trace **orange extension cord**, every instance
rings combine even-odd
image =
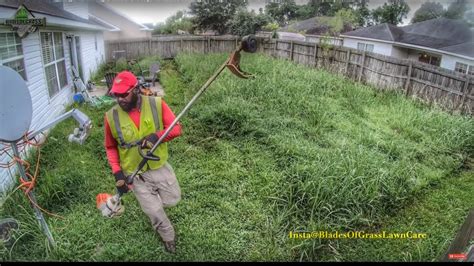
[[[35,187],[38,176],[39,168],[39,164],[41,156],[41,146],[45,143],[38,143],[35,139],[35,142],[30,141],[28,137],[29,132],[25,134],[21,143],[17,144],[18,148],[24,150],[27,145],[35,146],[38,150],[38,154],[34,176],[29,173],[30,163],[16,156],[12,156],[8,154],[8,150],[11,149],[11,146],[7,146],[0,150],[0,155],[3,155],[5,152],[13,160],[5,164],[6,163],[0,163],[0,168],[11,168],[17,162],[24,166],[24,170],[26,175],[30,178],[30,181],[26,181],[20,176],[19,180],[21,184],[13,190],[15,191],[21,188],[31,203],[43,212],[51,216],[58,217],[56,218],[64,219],[64,217],[53,213],[46,210],[33,201],[28,193],[32,191]]]

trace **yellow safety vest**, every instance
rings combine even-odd
[[[106,113],[107,118],[113,137],[117,140],[120,159],[120,164],[122,169],[126,175],[132,174],[136,169],[143,158],[138,151],[138,142],[148,135],[163,130],[163,125],[161,109],[162,104],[160,97],[151,97],[141,95],[141,108],[139,129],[138,130],[128,113],[122,110],[118,104],[113,107]],[[141,173],[150,170],[158,169],[165,164],[168,158],[168,154],[167,143],[161,143],[153,154],[160,157],[160,161],[154,161],[148,160],[147,164],[138,172]]]

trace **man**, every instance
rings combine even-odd
[[[114,79],[110,94],[117,98],[117,104],[106,113],[104,125],[105,131],[105,145],[108,160],[115,178],[117,190],[123,193],[127,193],[131,187],[126,184],[127,177],[135,171],[142,159],[138,151],[138,145],[150,149],[159,139],[176,117],[161,97],[151,97],[140,95],[137,78],[131,72],[122,71]],[[161,237],[166,250],[171,253],[175,253],[176,248],[174,228],[164,211],[164,207],[173,206],[179,202],[181,195],[180,188],[173,170],[167,162],[168,157],[167,142],[181,134],[181,127],[178,123],[155,151],[154,155],[159,157],[160,161],[148,161],[133,182],[133,191],[143,210],[150,219],[153,227]]]

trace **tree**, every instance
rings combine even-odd
[[[353,9],[354,10],[354,14],[356,17],[356,21],[355,26],[365,27],[366,26],[370,23],[370,20],[371,16],[370,11],[368,8],[368,0],[357,0],[353,2],[352,10]]]
[[[189,33],[192,32],[193,28],[193,24],[191,18],[187,17],[186,15],[187,15],[185,11],[178,11],[178,12],[168,18],[164,24],[162,23],[158,24],[155,28],[153,32],[153,34],[174,34],[178,33],[178,29]]]
[[[271,1],[265,5],[265,12],[270,16],[282,26],[287,25],[289,21],[296,18],[297,16],[298,7],[295,2],[294,0],[282,0],[278,2],[272,1]]]
[[[274,31],[278,30],[279,26],[278,23],[274,22],[271,22],[267,24],[262,27],[263,30],[266,31],[270,31],[274,32]]]
[[[472,27],[474,27],[474,10],[470,10],[465,13],[465,21]]]
[[[445,15],[445,17],[452,19],[463,19],[465,13],[467,9],[467,1],[465,0],[456,0],[456,1],[452,3],[449,5]]]
[[[413,17],[410,23],[414,23],[423,21],[431,19],[439,18],[445,15],[445,10],[441,4],[437,2],[426,2],[422,4],[420,8],[416,10]]]
[[[190,14],[194,15],[193,20],[195,27],[201,30],[215,30],[221,34],[226,33],[227,29],[226,27],[228,23],[236,13],[239,8],[245,8],[247,4],[247,1],[237,0],[203,0],[199,1],[193,1],[190,6]]]
[[[388,0],[388,3],[384,3],[383,7],[379,7],[372,11],[372,18],[375,24],[388,23],[395,25],[402,23],[403,19],[406,18],[408,13],[410,9],[407,3],[403,0]]]
[[[164,34],[163,29],[165,25],[165,23],[161,22],[160,22],[156,24],[153,29],[152,33],[153,35],[160,34]]]
[[[345,28],[349,25],[351,26],[357,23],[357,19],[358,19],[355,13],[352,9],[339,9],[341,10],[337,11],[334,17],[332,17],[329,23],[330,28],[333,33],[340,33]]]
[[[245,9],[240,9],[228,23],[229,32],[232,34],[242,36],[250,34],[255,34],[255,32],[262,29],[265,25],[269,24],[272,20],[268,15],[260,13],[261,14],[256,14],[254,10],[250,12]]]
[[[310,13],[314,16],[334,16],[336,12],[342,9],[349,9],[353,3],[355,1],[339,0],[310,0],[306,6]],[[355,2],[359,1],[361,0],[358,0]]]
[[[304,20],[313,17],[314,15],[311,9],[306,5],[298,5],[297,7],[296,14],[296,18],[300,20]]]

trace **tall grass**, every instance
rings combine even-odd
[[[250,142],[262,151],[268,151],[272,158],[271,168],[278,173],[278,185],[270,194],[275,216],[281,223],[282,232],[293,230],[345,230],[376,226],[381,223],[386,215],[393,215],[420,191],[428,186],[461,170],[466,159],[473,154],[474,126],[471,118],[450,115],[436,108],[429,109],[396,93],[381,92],[322,71],[316,71],[284,61],[273,60],[266,57],[253,55],[242,58],[242,68],[257,75],[254,80],[242,81],[227,73],[216,82],[198,106],[191,111],[189,124],[199,126],[202,140],[212,136],[225,139],[238,145]],[[180,55],[176,60],[189,86],[183,93],[186,99],[214,71],[206,65],[216,65],[225,59],[223,55],[208,56],[190,55]],[[308,259],[316,259],[318,251],[313,240],[301,246],[299,251]]]
[[[464,162],[473,152],[473,124],[470,118],[448,114],[434,108],[429,108],[395,93],[380,92],[331,74],[263,56],[243,54],[241,68],[256,75],[256,79],[244,80],[236,78],[228,71],[223,72],[182,119],[183,135],[170,144],[171,161],[181,186],[183,199],[177,206],[167,211],[175,226],[178,236],[178,253],[175,257],[166,254],[133,196],[125,196],[126,213],[120,219],[106,220],[95,209],[95,194],[113,191],[113,178],[107,163],[103,146],[103,116],[107,108],[95,109],[80,107],[94,120],[94,131],[84,146],[66,142],[66,137],[74,126],[73,120],[62,123],[53,130],[42,152],[40,179],[37,188],[38,201],[44,207],[61,215],[66,219],[47,218],[59,246],[55,250],[48,247],[22,195],[17,193],[5,202],[1,216],[13,216],[24,223],[13,248],[1,250],[3,260],[140,261],[183,260],[203,261],[308,260],[333,260],[321,254],[337,254],[338,247],[328,240],[292,241],[288,239],[288,231],[376,229],[389,217],[393,217],[430,186],[462,171]],[[165,100],[177,114],[226,58],[224,54],[198,55],[180,54],[175,61],[165,63],[161,81],[166,93]]]

